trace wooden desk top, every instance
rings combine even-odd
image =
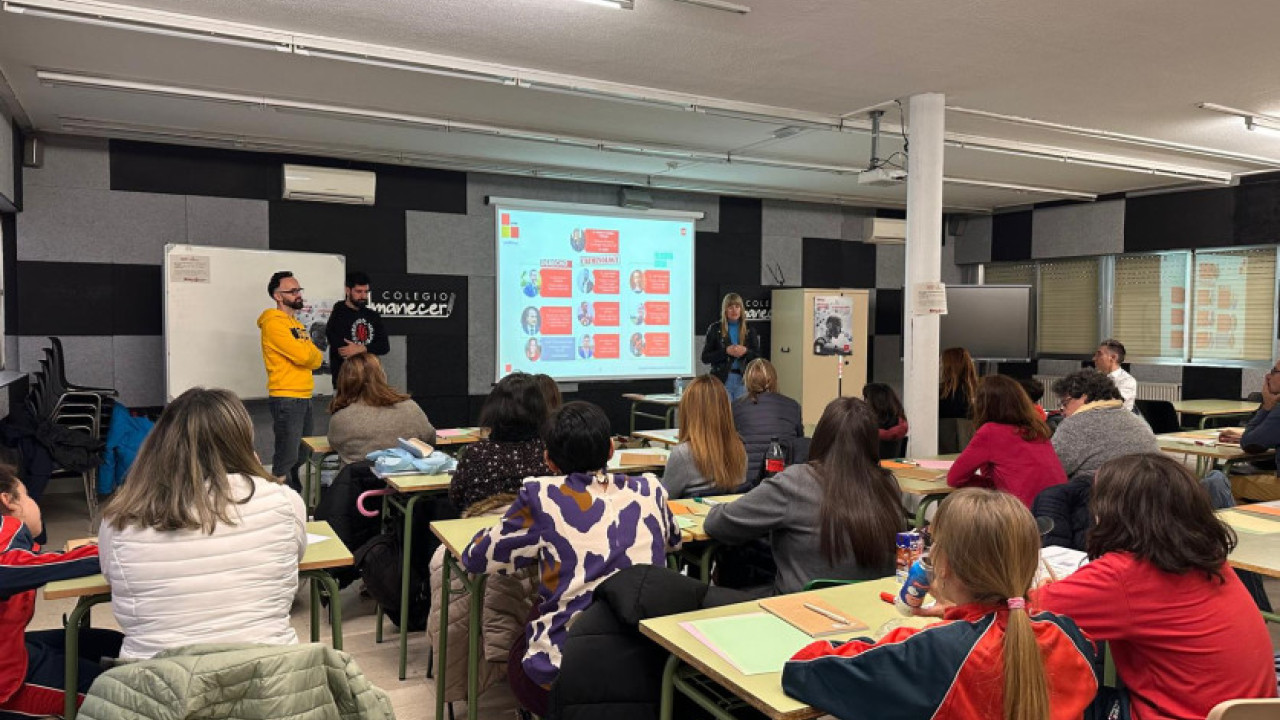
[[[947,470],[933,470],[922,468],[891,469],[902,493],[921,496],[947,494],[956,490],[946,484]],[[954,460],[959,454],[948,454],[925,458],[911,458],[917,460]]]
[[[436,447],[454,445],[467,444],[477,442],[485,437],[487,433],[484,428],[478,427],[458,427],[460,428],[442,429],[437,429],[437,437],[434,446]],[[442,437],[441,432],[448,433],[446,436]]]
[[[786,695],[781,688],[781,672],[752,675],[744,675],[679,625],[686,621],[751,613],[762,611],[757,602],[752,601],[675,615],[648,619],[641,622],[641,632],[664,648],[722,685],[767,716],[776,720],[801,720],[822,716],[822,712]],[[868,625],[870,629],[850,633],[849,637],[873,635],[887,620],[896,619],[907,625],[922,627],[933,621],[926,618],[905,618],[891,605],[879,599],[880,592],[896,593],[900,585],[891,577],[878,580],[824,589],[801,594],[818,597]]]
[[[676,516],[689,518],[694,521],[694,525],[682,529],[682,540],[686,542],[699,542],[711,540],[710,536],[706,534],[703,523],[713,504],[698,501],[692,498],[686,498],[668,502],[686,507],[692,512]],[[742,494],[728,494],[730,495],[709,496],[704,500],[709,500],[713,503],[727,503],[732,502],[740,498]]]
[[[1280,578],[1280,517],[1246,512],[1238,510],[1226,510],[1219,512],[1222,519],[1235,528],[1237,537],[1237,546],[1227,559],[1232,568],[1251,571],[1267,576]]]
[[[438,491],[448,491],[452,480],[452,475],[446,474],[429,474],[415,473],[402,475],[392,474],[384,476],[378,475],[381,479],[385,480],[390,487],[400,493],[414,493]]]
[[[334,452],[327,436],[311,436],[302,438],[302,442],[312,453],[327,454]]]
[[[308,545],[303,558],[299,565],[299,571],[307,571],[338,567],[347,567],[354,564],[352,553],[341,541],[328,523],[324,521],[307,522],[307,532],[311,534],[324,535],[330,538],[326,541]],[[111,588],[102,574],[49,583],[44,588],[43,597],[48,600],[108,594]]]
[[[617,449],[607,463],[607,470],[614,473],[635,474],[646,472],[660,472],[665,468],[666,460],[670,452],[667,448],[651,448]],[[662,456],[662,463],[646,463],[622,465],[621,460],[623,453],[635,455]]]
[[[631,436],[634,437],[665,445],[674,445],[678,444],[679,428],[671,428],[667,429],[662,429],[638,431]]]
[[[1161,434],[1156,436],[1160,449],[1167,452],[1210,458],[1217,460],[1232,460],[1250,457],[1266,457],[1274,454],[1274,450],[1267,450],[1261,453],[1246,453],[1238,445],[1216,444],[1221,428],[1198,431],[1181,431],[1174,433]],[[1215,444],[1196,444],[1198,439]]]
[[[621,397],[639,403],[651,403],[666,406],[678,406],[680,402],[681,396],[669,393],[663,394],[654,394],[624,393]]]
[[[1245,414],[1253,413],[1260,407],[1260,403],[1247,401],[1233,400],[1223,400],[1205,399],[1203,400],[1187,400],[1177,401],[1173,403],[1175,409],[1178,413],[1197,415],[1212,415]]]

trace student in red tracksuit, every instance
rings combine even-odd
[[[1118,701],[1129,706],[1133,720],[1201,720],[1217,703],[1230,699],[1277,697],[1277,688],[1271,641],[1264,620],[1246,588],[1226,561],[1236,542],[1234,531],[1217,517],[1202,484],[1177,460],[1155,453],[1130,455],[1110,460],[1099,468],[1093,484],[1089,508],[1096,521],[1086,538],[1086,550],[1091,562],[1066,578],[1039,588],[1032,598],[1037,607],[1070,615],[1092,639],[1107,642],[1127,695]]]
[[[37,588],[49,582],[99,573],[97,545],[89,545],[64,553],[39,553],[40,548],[33,540],[43,529],[40,510],[11,466],[0,464],[0,720],[61,715],[64,707],[64,630],[25,632],[33,614]],[[118,655],[124,637],[116,631],[86,628],[80,630],[78,691],[81,699],[93,681],[103,671],[99,659]]]
[[[788,694],[844,720],[855,718],[897,718],[905,720],[1078,720],[1093,700],[1098,687],[1092,645],[1068,617],[1027,611],[1025,597],[1039,566],[1039,533],[1030,512],[1013,495],[982,489],[964,489],[949,496],[940,507],[933,526],[933,594],[954,605],[946,609],[943,622],[922,629],[898,628],[877,642],[856,640],[838,645],[820,640],[799,651],[783,668],[782,686]]]

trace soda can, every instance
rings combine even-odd
[[[930,589],[929,570],[923,559],[917,559],[912,564],[899,595],[899,601],[909,609],[904,612],[909,613],[910,609],[915,609],[922,606]]]
[[[921,556],[923,549],[923,538],[918,531],[897,532],[896,541],[896,577],[899,582],[905,581],[912,563]]]

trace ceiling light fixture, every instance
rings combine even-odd
[[[739,14],[746,14],[750,12],[750,7],[722,0],[673,0],[677,2],[728,12]]]
[[[108,28],[138,31],[165,36],[206,41],[222,44],[292,53],[292,36],[287,33],[235,23],[185,16],[173,13],[81,0],[4,0],[3,9],[14,14],[68,21]]]
[[[1272,115],[1215,104],[1202,102],[1197,104],[1199,108],[1210,111],[1242,118],[1247,130],[1260,130],[1280,132],[1280,116]]]
[[[634,0],[579,0],[579,2],[616,9],[625,9],[629,10],[634,9]]]

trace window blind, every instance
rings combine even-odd
[[[1192,303],[1191,353],[1193,360],[1271,360],[1276,337],[1275,319],[1276,250],[1272,247],[1210,251],[1198,251],[1195,255]]]
[[[1188,300],[1187,273],[1190,256],[1188,252],[1120,256],[1115,259],[1113,293],[1112,336],[1125,344],[1128,355],[1136,357],[1185,359]]]
[[[1038,349],[1039,353],[1056,354],[1091,355],[1098,345],[1099,291],[1099,261],[1093,257],[1079,260],[1044,261],[1040,263],[1040,281],[1037,290],[1039,326],[1038,337]]]
[[[983,283],[987,285],[1035,285],[1035,265],[1031,263],[1010,263],[1008,264],[989,264],[984,266],[984,276]]]

